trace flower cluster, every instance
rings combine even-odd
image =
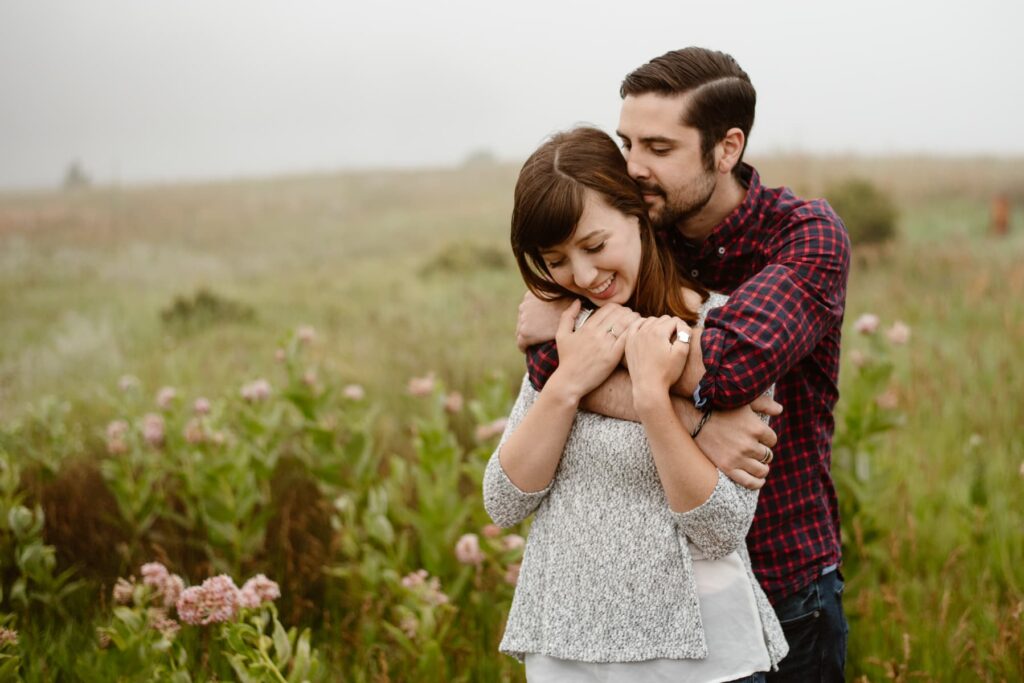
[[[429,396],[434,390],[436,381],[434,373],[430,372],[426,376],[420,377],[414,377],[410,379],[407,386],[407,390],[410,395],[417,397],[422,397]]]
[[[271,395],[271,386],[267,380],[260,378],[246,384],[241,388],[240,393],[241,397],[247,402],[254,403],[266,400]]]
[[[185,623],[196,625],[204,625],[229,621],[237,617],[240,609],[257,608],[264,603],[271,602],[281,596],[278,584],[261,574],[250,578],[240,590],[229,575],[222,574],[206,579],[201,585],[187,588],[182,591],[176,603],[178,615]]]
[[[165,437],[165,423],[164,419],[161,415],[153,413],[147,413],[143,418],[142,430],[144,440],[150,445],[157,448],[161,447],[164,443]]]
[[[9,645],[18,645],[18,635],[17,631],[4,627],[0,627],[0,648]]]
[[[142,565],[141,570],[144,584],[153,588],[156,597],[160,599],[165,608],[171,608],[176,604],[181,594],[185,589],[183,578],[175,574],[171,574],[162,563],[153,562]]]
[[[116,455],[126,453],[128,449],[126,439],[129,426],[125,420],[114,420],[108,424],[106,431],[107,443],[107,450],[109,454]]]
[[[424,569],[420,569],[407,575],[401,579],[402,585],[420,596],[426,603],[434,606],[446,604],[450,601],[449,596],[442,592],[440,588],[440,580],[436,577],[429,577],[429,573]]]
[[[478,426],[475,431],[475,437],[478,442],[484,442],[501,435],[504,431],[507,423],[507,418],[502,417],[490,423]]]
[[[169,410],[177,397],[177,392],[173,387],[165,386],[159,390],[156,396],[156,405],[162,410]]]

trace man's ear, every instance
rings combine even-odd
[[[734,127],[728,130],[725,135],[716,145],[716,171],[724,175],[731,173],[734,167],[738,164],[743,152],[745,141],[745,136],[741,129]]]

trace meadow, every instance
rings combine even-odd
[[[211,183],[0,194],[0,629],[0,680],[522,680],[521,666],[496,651],[527,527],[500,534],[488,526],[479,493],[480,477],[525,366],[513,343],[516,310],[523,288],[506,247],[515,166],[485,165],[451,169],[358,172]],[[851,628],[848,680],[1015,681],[1024,676],[1024,168],[1024,160],[819,158],[790,156],[754,159],[765,181],[817,196],[834,180],[865,176],[893,196],[900,210],[898,238],[888,245],[856,248],[848,298],[834,467],[842,504],[847,608]],[[222,624],[168,626],[160,602],[171,590],[156,561],[194,587],[221,573],[239,582],[263,573],[279,587]],[[989,234],[990,205],[997,193],[1016,206],[1007,237]],[[864,313],[879,316],[879,331],[864,335],[853,328]],[[891,333],[897,320],[909,327],[909,338]]]

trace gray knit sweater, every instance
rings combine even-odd
[[[640,661],[658,658],[699,659],[708,656],[692,569],[691,545],[711,560],[738,551],[747,567],[773,668],[788,650],[779,622],[751,570],[744,540],[756,507],[757,495],[719,473],[717,486],[704,504],[682,514],[669,509],[642,424],[579,410],[552,483],[540,492],[524,492],[515,486],[501,468],[498,453],[539,395],[525,378],[501,440],[486,468],[483,488],[485,508],[496,524],[503,527],[515,525],[534,513],[517,586],[500,650],[521,659],[529,652],[567,659],[595,662]]]

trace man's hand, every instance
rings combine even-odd
[[[766,448],[774,447],[777,442],[776,433],[756,414],[755,410],[770,415],[779,415],[782,409],[780,405],[766,396],[762,396],[749,406],[727,411],[714,411],[696,439],[696,443],[708,458],[733,481],[749,489],[760,489],[764,484],[770,467],[760,461],[765,458]]]
[[[525,352],[528,347],[555,339],[561,314],[566,310],[573,300],[568,298],[546,301],[539,298],[527,291],[519,307],[516,331],[516,340],[517,346],[521,352]]]

